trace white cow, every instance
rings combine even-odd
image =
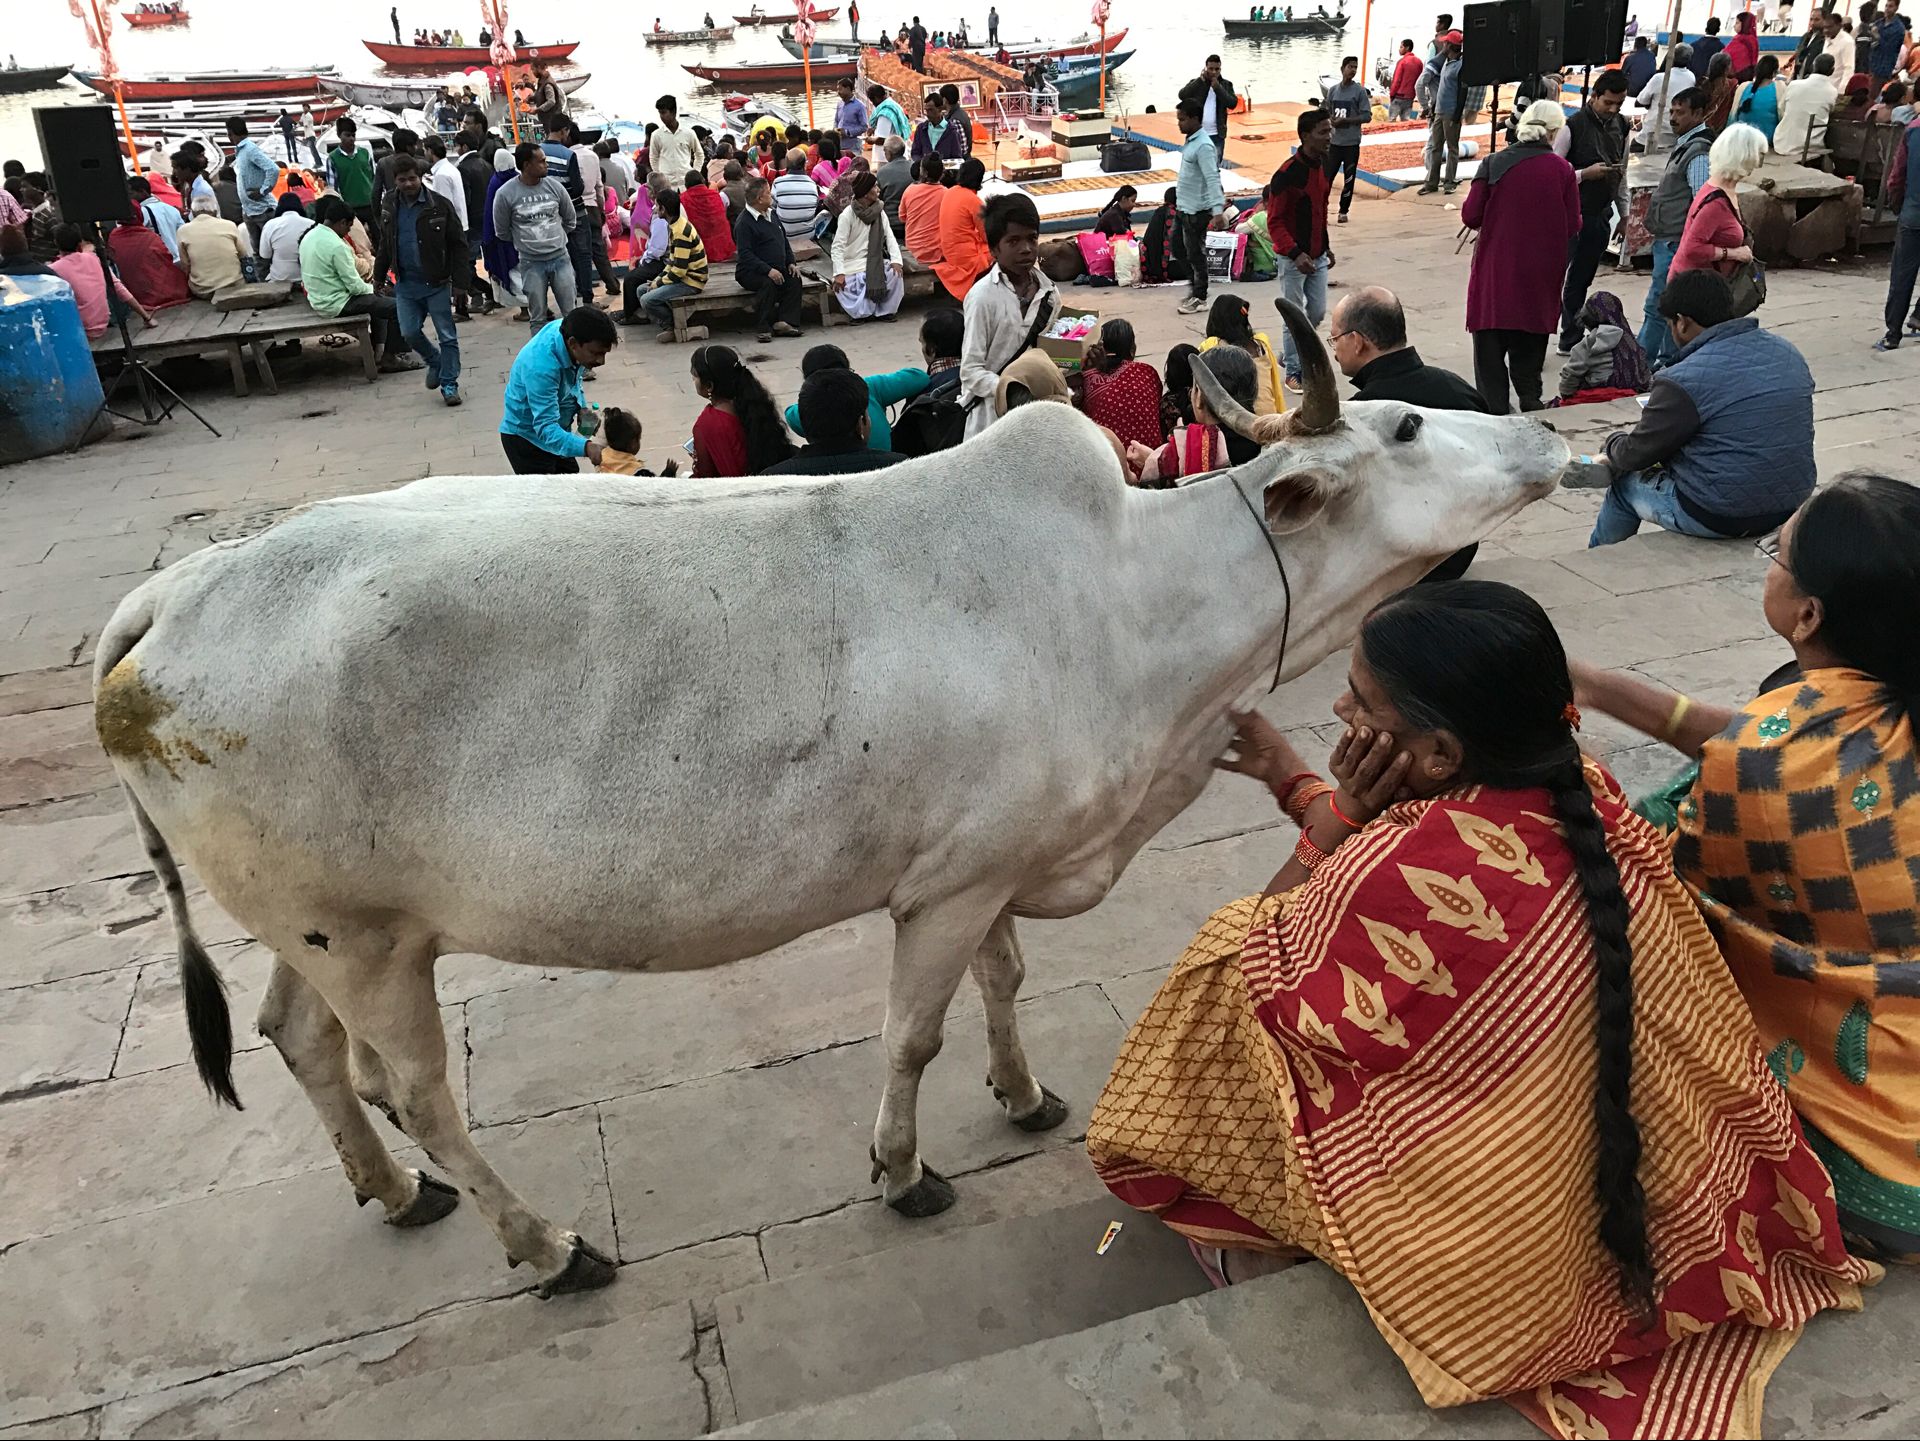
[[[961,448],[881,472],[833,478],[672,481],[447,477],[309,507],[256,537],[209,547],[152,578],[120,604],[97,646],[96,718],[170,902],[199,1070],[214,1092],[232,1102],[227,1007],[218,977],[191,931],[171,845],[277,960],[258,1022],[313,1100],[360,1200],[378,1199],[395,1225],[426,1224],[453,1209],[456,1190],[392,1160],[360,1101],[381,1105],[479,1207],[514,1263],[531,1262],[543,1295],[606,1283],[608,1258],[531,1210],[475,1149],[449,1088],[432,972],[438,955],[470,951],[535,965],[647,971],[717,966],[883,905],[897,922],[884,1035],[889,1070],[872,1155],[888,1203],[909,1216],[944,1210],[954,1192],[917,1154],[915,1096],[960,977],[972,967],[988,1016],[991,1084],[1014,1125],[1043,1130],[1068,1113],[1032,1076],[1014,1022],[1023,966],[1012,919],[1077,915],[1100,901],[1144,843],[1201,792],[1229,738],[1228,708],[1299,672],[1347,642],[1368,607],[1553,487],[1567,457],[1559,438],[1533,420],[1338,402],[1325,352],[1299,311],[1285,311],[1307,361],[1308,395],[1256,461],[1167,492],[1129,488],[1096,428],[1066,406],[1027,406]],[[1252,420],[1220,394],[1215,408],[1243,429]]]

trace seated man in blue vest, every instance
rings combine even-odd
[[[1760,537],[1776,530],[1811,493],[1815,482],[1811,372],[1795,346],[1761,328],[1754,316],[1733,317],[1733,293],[1724,278],[1710,268],[1672,275],[1658,305],[1679,346],[1675,361],[1657,373],[1640,421],[1633,430],[1610,437],[1599,462],[1571,467],[1562,484],[1569,488],[1608,488],[1589,546],[1614,544],[1635,534],[1644,520],[1685,535],[1706,538]]]

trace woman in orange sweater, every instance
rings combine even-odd
[[[956,300],[964,300],[972,285],[993,263],[981,219],[982,201],[979,192],[984,180],[984,164],[971,156],[960,164],[956,182],[941,201],[939,232],[942,258],[934,267],[941,283]]]

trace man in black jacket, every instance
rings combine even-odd
[[[908,458],[895,452],[869,450],[868,386],[864,378],[850,369],[832,365],[807,376],[798,396],[799,420],[810,443],[794,456],[767,469],[764,474],[825,475],[871,471],[894,465]]]
[[[425,362],[427,388],[439,389],[447,406],[459,405],[460,352],[452,301],[452,284],[465,285],[471,267],[465,232],[451,203],[424,185],[417,160],[409,154],[394,156],[393,184],[385,199],[374,273],[376,284],[382,284],[391,270],[400,333]],[[431,316],[438,345],[425,338],[424,326]]]
[[[755,174],[745,181],[745,207],[734,228],[737,279],[742,288],[755,293],[755,318],[759,342],[769,342],[775,334],[789,337],[800,335],[802,284],[785,229],[770,211],[770,188],[763,176]]]
[[[1397,296],[1383,287],[1368,286],[1345,297],[1335,306],[1331,320],[1331,352],[1336,362],[1356,387],[1354,401],[1395,401],[1426,409],[1486,412],[1487,407],[1476,387],[1458,375],[1424,362],[1408,342],[1404,312]],[[1469,545],[1444,561],[1423,579],[1446,580],[1458,578],[1474,560],[1478,545]]]
[[[1568,354],[1583,335],[1579,315],[1611,234],[1615,200],[1624,181],[1630,128],[1621,111],[1627,95],[1627,80],[1617,68],[1604,70],[1595,75],[1583,106],[1554,137],[1553,149],[1573,166],[1578,179],[1582,226],[1569,245],[1569,260],[1563,288],[1559,354]]]
[[[1191,99],[1201,107],[1203,125],[1213,140],[1218,158],[1224,164],[1228,116],[1237,102],[1237,93],[1232,83],[1223,77],[1221,57],[1216,54],[1207,57],[1202,74],[1182,87],[1177,98],[1182,101]]]

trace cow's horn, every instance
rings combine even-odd
[[[1325,346],[1305,312],[1284,298],[1276,298],[1275,303],[1291,335],[1301,364],[1303,391],[1301,405],[1293,417],[1293,430],[1301,434],[1319,434],[1332,430],[1339,422],[1339,400],[1331,361]]]
[[[1192,377],[1202,391],[1209,408],[1222,425],[1245,438],[1259,442],[1273,438],[1264,434],[1256,427],[1259,419],[1226,392],[1201,355],[1194,355],[1190,361]]]

